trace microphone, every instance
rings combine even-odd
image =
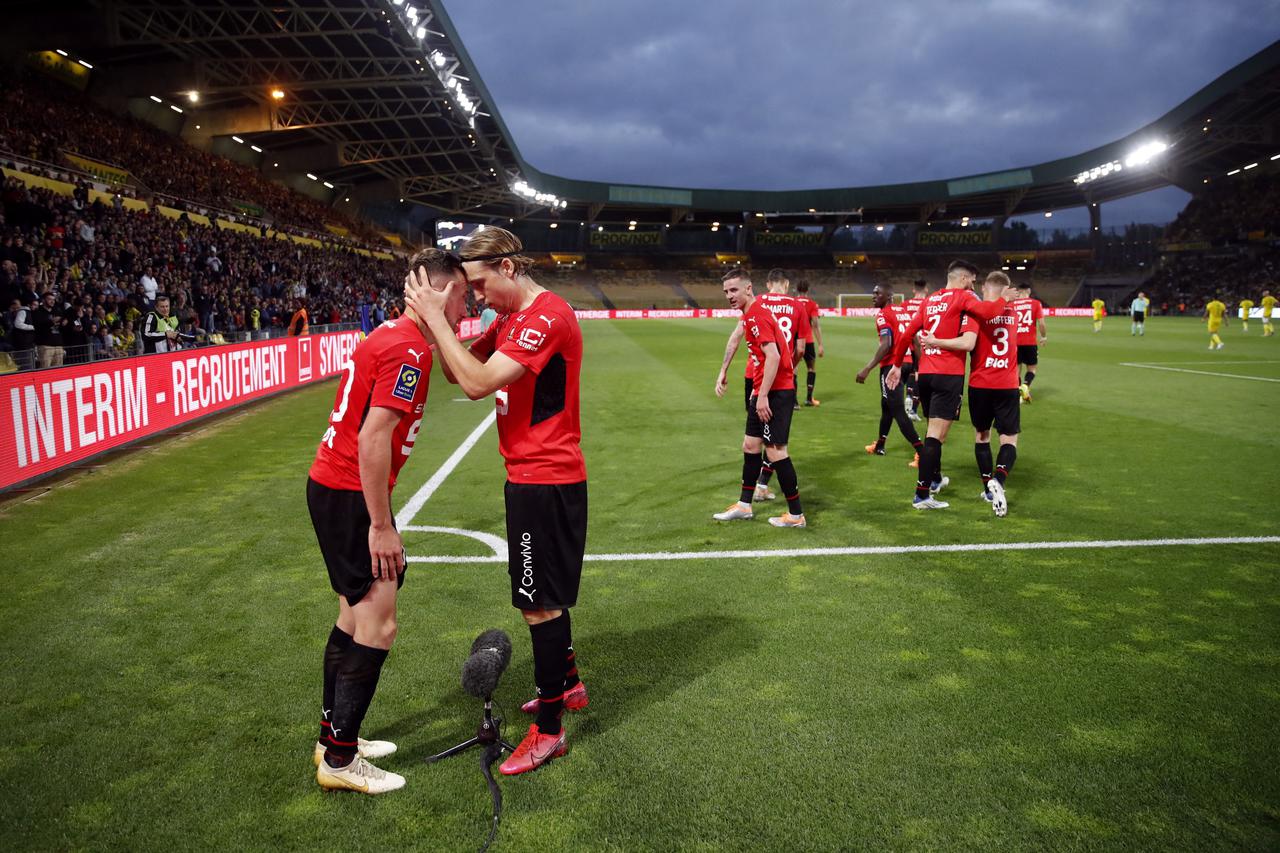
[[[510,662],[512,651],[512,646],[509,634],[499,629],[489,629],[478,636],[472,645],[470,655],[463,665],[461,680],[463,690],[470,695],[483,699],[488,700],[494,692],[501,677]]]

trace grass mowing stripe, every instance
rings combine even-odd
[[[1218,372],[1185,369],[1138,363],[1122,362],[1121,366],[1191,374],[1269,382],[1280,382],[1280,379],[1263,377],[1250,376]]]
[[[953,553],[1028,550],[1102,549],[1149,547],[1198,546],[1233,544],[1280,544],[1280,536],[1240,536],[1230,537],[1169,538],[1118,540],[1077,540],[1003,543],[979,543],[935,545],[879,546],[861,546],[794,549],[779,549],[587,554],[584,561],[617,562],[672,561],[706,559],[739,559],[791,557]],[[496,554],[488,557],[408,556],[409,562],[428,563],[473,563],[506,562],[507,556]]]
[[[402,528],[410,523],[428,500],[474,446],[490,426],[495,423],[497,413],[495,408],[487,416],[469,435],[422,487],[413,495],[396,516],[396,524]]]

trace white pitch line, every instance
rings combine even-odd
[[[1280,360],[1231,360],[1210,359],[1201,361],[1177,361],[1159,362],[1125,363],[1126,364],[1159,365],[1175,365],[1179,366],[1184,365],[1207,364],[1275,364],[1280,363]]]
[[[1183,369],[1139,363],[1127,363],[1120,363],[1123,366],[1173,372],[1249,380],[1280,383],[1280,379],[1274,378],[1251,376],[1218,372]]]
[[[496,420],[497,409],[493,409],[431,477],[409,500],[396,515],[396,523],[398,527],[403,528],[410,524],[427,501],[479,440],[484,433]]]
[[[590,562],[624,562],[679,561],[701,559],[739,559],[835,556],[881,555],[1036,550],[1103,549],[1241,544],[1280,544],[1280,536],[1246,536],[1115,540],[1084,540],[934,545],[828,547],[800,549],[703,551],[587,554],[583,560]],[[507,562],[505,557],[488,556],[451,557],[450,556],[409,556],[407,561],[419,563],[488,563]]]

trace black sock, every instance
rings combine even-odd
[[[744,453],[742,484],[740,501],[748,505],[752,502],[756,485],[762,465],[762,455],[759,451],[755,453]]]
[[[762,461],[760,473],[757,480],[757,484],[763,486],[767,486],[771,479],[774,471],[773,467],[770,461],[762,455]]]
[[[814,395],[814,388],[816,380],[816,371],[810,370],[807,373],[807,401],[812,402]]]
[[[334,707],[332,717],[332,727],[326,747],[326,761],[333,767],[345,766],[357,755],[359,730],[376,689],[381,669],[388,654],[388,650],[365,646],[353,640],[343,656],[336,673]]]
[[[975,456],[977,461],[977,465],[984,487],[985,492],[988,483],[992,476],[993,468],[993,459],[989,443],[981,442],[975,442]]]
[[[879,425],[878,438],[876,442],[876,448],[881,450],[884,448],[887,437],[894,421],[894,417],[892,412],[882,397],[882,412]]]
[[[1012,469],[1016,460],[1017,450],[1015,445],[1004,444],[1000,446],[997,456],[996,465],[994,475],[1001,485],[1004,484],[1009,473]]]
[[[774,461],[774,467],[777,472],[780,486],[784,493],[788,506],[788,512],[794,515],[802,515],[803,511],[799,495],[797,476],[792,462],[789,457]]]
[[[331,631],[324,653],[322,708],[322,717],[319,740],[323,743],[327,743],[330,733],[337,673],[343,655],[354,639],[335,624]]]
[[[1024,382],[1029,388],[1032,383],[1036,375],[1035,371],[1029,369],[1024,375]]]
[[[569,619],[562,613],[560,617],[530,626],[534,660],[534,675],[538,696],[537,727],[542,734],[559,734],[561,729],[560,719],[563,712],[563,699],[565,680],[565,651],[570,643]]]
[[[576,662],[576,655],[572,643],[572,637],[570,611],[565,608],[562,617],[565,621],[564,629],[567,642],[567,647],[565,663],[564,689],[567,691],[581,683]]]
[[[920,498],[929,498],[931,484],[939,479],[940,472],[942,444],[937,438],[925,437],[919,465],[919,476],[917,481],[916,496]]]

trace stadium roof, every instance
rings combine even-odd
[[[915,222],[1008,216],[1100,203],[1173,184],[1191,192],[1235,169],[1280,153],[1280,41],[1231,69],[1155,121],[1112,143],[1066,158],[1012,170],[916,183],[794,191],[752,191],[648,186],[582,181],[544,173],[525,161],[439,0],[293,0],[275,5],[247,0],[83,0],[55,8],[24,2],[16,13],[27,49],[73,48],[92,59],[112,93],[128,98],[200,92],[201,102],[185,121],[199,122],[215,142],[233,137],[261,148],[290,175],[314,175],[367,206],[405,199],[454,216],[669,223],[766,215],[769,223],[821,224]],[[1169,146],[1144,165],[1123,166],[1137,149],[1155,141]],[[1081,173],[1118,162],[1121,168],[1080,183]],[[278,101],[270,94],[277,86],[285,95]]]

